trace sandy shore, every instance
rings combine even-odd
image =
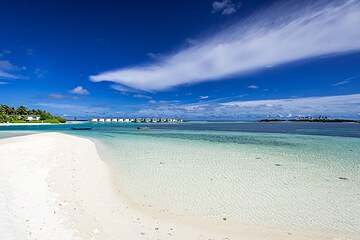
[[[157,216],[140,211],[126,200],[121,194],[121,190],[115,187],[111,170],[101,159],[93,142],[89,140],[73,136],[57,133],[43,133],[0,140],[0,189],[0,239],[105,239],[207,239],[313,239],[314,236],[285,231],[270,231],[262,229],[246,228],[232,224],[230,220],[221,221],[217,224],[205,222],[195,222]]]
[[[26,126],[41,125],[49,125],[52,123],[0,123],[0,126]]]

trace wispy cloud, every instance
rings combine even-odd
[[[136,94],[132,97],[136,98],[151,99],[152,99],[152,97],[147,95],[137,94]]]
[[[52,94],[42,95],[36,95],[33,97],[32,98],[36,100],[45,100],[43,99],[50,100],[76,100],[80,99],[76,96],[67,96],[62,94],[56,93],[50,93]]]
[[[68,97],[61,94],[58,94],[54,93],[49,95],[49,99],[58,100],[63,100],[68,98]]]
[[[256,114],[266,113],[271,114],[281,114],[285,115],[286,113],[299,114],[335,114],[356,113],[360,112],[360,94],[353,94],[351,95],[323,96],[324,97],[312,97],[288,99],[263,100],[249,101],[239,101],[224,103],[220,104],[225,108],[229,108]]]
[[[127,93],[134,93],[138,92],[138,90],[133,88],[127,87],[123,85],[118,84],[114,84],[110,86],[112,88],[120,92]]]
[[[0,52],[0,58],[6,55],[7,55],[11,54],[11,50],[4,50]]]
[[[41,78],[45,77],[48,72],[48,71],[40,69],[41,68],[36,68],[34,71],[34,73],[37,78]]]
[[[0,81],[0,85],[5,85],[9,83],[6,82]]]
[[[340,81],[336,83],[332,84],[332,86],[339,86],[344,85],[350,83],[351,83],[352,80],[358,78],[356,77],[352,77],[348,78],[342,81]]]
[[[109,110],[110,109],[106,107],[102,107],[88,106],[71,104],[53,103],[48,103],[44,102],[46,103],[38,103],[35,105],[39,106],[54,110],[54,112],[58,112],[58,114],[62,114],[78,116],[91,116],[99,114],[108,114]]]
[[[360,112],[360,94],[353,94],[349,95],[340,95],[330,96],[312,97],[298,98],[245,101],[215,102],[203,102],[187,104],[172,104],[160,106],[153,108],[148,108],[140,109],[137,113],[146,116],[161,116],[161,115],[191,118],[230,118],[234,119],[239,118],[243,118],[249,116],[255,116],[278,115],[287,116],[314,115],[343,116],[357,116]]]
[[[15,79],[24,78],[24,77],[16,73],[17,71],[26,70],[26,67],[22,67],[12,64],[10,61],[6,60],[0,60],[0,79]]]
[[[260,87],[256,85],[249,85],[248,88],[251,89],[258,89]]]
[[[186,43],[190,45],[194,45],[198,43],[198,40],[191,38],[187,38],[185,41]]]
[[[90,94],[90,92],[82,87],[83,86],[79,86],[69,91],[70,93],[75,94],[86,95]]]
[[[238,10],[241,5],[241,2],[237,3],[233,3],[232,0],[223,0],[221,1],[214,1],[212,4],[212,13],[222,12],[220,13],[223,15],[230,15],[234,13]]]
[[[170,103],[168,101],[164,100],[157,101],[155,100],[149,100],[148,103],[151,104],[165,104]]]
[[[199,96],[199,99],[204,100],[204,99],[208,99],[210,97],[208,96]]]
[[[162,58],[164,56],[162,55],[163,54],[150,52],[146,54],[152,59],[157,60],[158,60]]]
[[[332,84],[332,86],[338,86],[350,83],[352,81],[348,80],[345,80]]]
[[[227,29],[194,45],[163,58],[162,60],[127,68],[105,72],[89,77],[93,82],[109,81],[144,91],[154,91],[165,90],[178,85],[200,83],[198,82],[221,80],[228,77],[244,74],[259,69],[265,70],[269,66],[274,66],[312,57],[334,54],[354,52],[360,50],[360,29],[357,25],[360,21],[360,1],[354,0],[332,1],[323,1],[305,1],[310,5],[305,5],[304,1],[284,1],[235,24]]]

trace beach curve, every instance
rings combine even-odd
[[[1,223],[0,236],[4,239],[288,239],[291,235],[291,239],[311,239],[311,235],[284,231],[270,231],[266,229],[247,228],[226,222],[220,223],[215,226],[206,222],[200,223],[186,222],[176,219],[149,215],[130,205],[113,182],[113,174],[110,168],[99,156],[95,143],[88,139],[73,136],[60,133],[42,133],[25,136],[9,138],[0,140],[1,164],[1,180],[0,185],[2,189],[0,210],[4,213],[1,217]]]

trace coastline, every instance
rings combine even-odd
[[[99,156],[95,143],[87,139],[60,133],[42,133],[37,134],[0,140],[0,150],[3,154],[0,158],[2,166],[0,187],[5,190],[1,195],[0,208],[5,214],[0,218],[2,222],[7,223],[0,228],[0,236],[4,239],[166,239],[290,239],[333,239],[325,236],[285,231],[278,231],[240,226],[228,220],[214,224],[206,221],[200,222],[190,220],[186,222],[180,219],[151,214],[142,211],[131,204],[114,182],[114,177],[110,168]]]
[[[0,123],[0,126],[26,126],[41,125],[49,125],[52,123]]]

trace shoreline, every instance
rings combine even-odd
[[[228,220],[214,224],[209,221],[192,221],[190,217],[187,222],[180,218],[170,217],[143,211],[130,203],[128,197],[115,185],[113,171],[101,158],[94,142],[90,139],[59,133],[42,133],[0,140],[0,150],[3,154],[0,158],[2,166],[0,187],[5,190],[0,199],[0,209],[8,211],[1,218],[10,225],[0,229],[0,237],[5,238],[10,231],[14,233],[11,239],[24,239],[23,233],[31,239],[168,239],[288,239],[290,235],[292,239],[333,239],[329,237],[301,232],[302,233],[241,226]]]
[[[0,127],[3,126],[26,126],[41,125],[49,125],[52,123],[0,123]]]

